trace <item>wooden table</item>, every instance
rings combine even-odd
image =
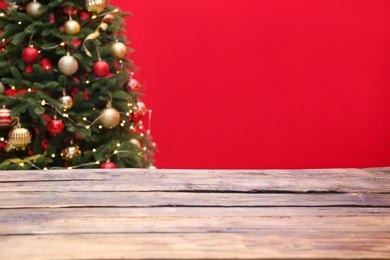
[[[0,171],[0,259],[128,259],[179,258],[206,259],[298,258],[390,258],[390,168],[372,169],[345,169],[282,171],[278,170],[266,171],[219,171],[119,169],[115,170],[31,171],[20,172]]]

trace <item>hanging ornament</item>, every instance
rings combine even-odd
[[[74,143],[72,141],[70,146],[66,148],[61,151],[61,157],[65,160],[69,160],[75,157],[81,153],[81,152],[80,148],[76,145],[72,144]]]
[[[101,112],[99,115],[99,122],[104,128],[111,129],[115,127],[119,124],[120,120],[120,114],[117,109],[110,107],[108,107],[101,111]]]
[[[113,169],[117,168],[115,164],[108,159],[106,162],[101,165],[101,168],[109,169]]]
[[[40,10],[41,4],[35,0],[32,1],[34,2],[30,2],[26,7],[26,12],[31,16],[35,18],[38,18],[42,16],[44,11]]]
[[[40,62],[42,69],[48,71],[46,70],[50,70],[52,67],[52,65],[49,59],[45,58],[43,58]]]
[[[19,6],[14,2],[10,3],[11,2],[5,2],[4,6],[7,14],[9,14],[7,15],[11,14],[12,11],[14,11],[18,10]]]
[[[137,101],[137,109],[138,113],[142,115],[143,117],[148,111],[148,110],[146,106],[143,102],[139,101],[138,103]]]
[[[140,148],[142,147],[141,144],[141,143],[138,139],[132,138],[130,141],[130,142]]]
[[[58,62],[58,67],[61,72],[66,75],[70,76],[74,74],[78,69],[78,63],[76,59],[74,57],[70,56],[70,54],[68,51],[67,55],[62,57]]]
[[[135,79],[131,78],[128,83],[127,85],[128,89],[129,90],[133,91],[139,88],[139,82]]]
[[[67,6],[68,7],[64,7],[61,11],[62,15],[66,16],[71,15],[77,15],[79,11],[78,10],[78,9],[73,7]]]
[[[4,84],[0,81],[0,94],[3,94],[5,90],[5,88]]]
[[[107,0],[85,0],[85,5],[88,11],[88,12],[100,14],[105,9],[107,4]]]
[[[111,55],[116,58],[119,59],[121,59],[126,56],[127,50],[126,46],[122,43],[117,41],[112,45],[111,46]]]
[[[9,143],[15,147],[15,149],[24,149],[28,146],[27,145],[31,143],[32,136],[28,129],[24,128],[21,127],[20,123],[19,123],[9,132],[9,136],[8,143]]]
[[[22,52],[22,58],[26,63],[31,64],[36,62],[39,58],[39,53],[37,49],[33,47],[26,47]]]
[[[71,16],[69,20],[65,22],[64,27],[64,32],[69,35],[74,35],[72,36],[79,34],[80,30],[81,30],[81,26],[80,25],[77,21],[73,20]]]
[[[96,76],[101,77],[106,77],[110,69],[108,63],[104,61],[100,60],[93,65],[93,72]]]
[[[0,109],[0,127],[6,127],[11,126],[13,121],[11,115],[11,110],[10,110],[4,106]]]
[[[69,110],[73,105],[73,101],[72,97],[65,95],[61,97],[57,100],[60,102],[61,106],[62,109],[65,110]]]
[[[48,130],[51,134],[56,135],[62,132],[64,128],[64,125],[61,119],[57,119],[55,116],[54,119],[50,120],[47,126]]]

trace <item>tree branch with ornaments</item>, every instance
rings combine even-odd
[[[124,18],[130,14],[123,12],[117,7],[110,6],[106,0],[19,0],[6,2],[0,11],[0,170],[33,169],[119,168],[153,168],[156,146],[150,134],[151,112],[141,100],[143,88],[133,76],[136,68],[129,57],[131,52],[124,31]]]

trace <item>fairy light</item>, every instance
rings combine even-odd
[[[54,158],[57,156],[54,154],[53,153],[51,157]]]
[[[88,119],[85,117],[84,116],[82,120],[85,121]]]
[[[130,116],[130,113],[128,112],[127,111],[126,116]]]
[[[5,140],[2,136],[0,139],[1,142],[4,142]]]
[[[113,12],[118,12],[120,10],[116,8],[116,9],[113,10]]]
[[[99,125],[98,128],[101,129],[103,128],[102,125]]]
[[[90,18],[92,19],[96,19],[97,17],[98,16],[94,15]]]
[[[29,87],[27,91],[30,92],[33,90],[30,88]]]
[[[116,150],[112,153],[114,154],[118,154],[119,152],[120,151]]]
[[[119,63],[122,64],[124,62],[121,60],[119,60]]]
[[[74,168],[72,167],[67,167],[67,170],[72,170]]]
[[[148,149],[145,147],[143,147],[143,150],[146,151]]]
[[[46,167],[44,167],[43,170],[46,171],[49,169]]]
[[[41,53],[41,50],[38,50],[38,53]]]
[[[123,127],[126,125],[123,123],[119,124]]]
[[[20,25],[23,23],[20,21],[17,23]]]
[[[41,103],[42,106],[45,106],[46,105],[46,101],[44,100],[42,100]]]
[[[65,42],[61,42],[59,45],[63,47],[67,44]]]
[[[90,125],[88,125],[84,127],[87,129],[90,129]]]
[[[15,86],[11,86],[11,89],[14,90],[16,89]]]
[[[34,48],[34,45],[31,44],[30,47],[33,48]]]
[[[87,79],[86,84],[89,84],[91,82],[88,80]]]
[[[0,17],[2,17],[6,15],[4,13],[0,13]]]
[[[95,164],[99,165],[100,163],[100,161],[96,161]]]
[[[122,145],[119,143],[117,143],[117,147],[120,147]]]
[[[68,118],[70,116],[68,114],[64,113],[63,116],[64,118]]]
[[[142,133],[139,135],[142,137],[144,137],[144,134]]]
[[[92,152],[96,153],[94,152],[98,151],[96,149],[92,149]]]
[[[26,165],[22,162],[18,164],[20,165],[18,166],[24,167]]]

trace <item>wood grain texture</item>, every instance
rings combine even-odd
[[[390,168],[373,168],[369,169],[351,169],[236,171],[151,170],[137,169],[54,171],[0,171],[0,259],[234,259],[289,258],[390,259]]]

